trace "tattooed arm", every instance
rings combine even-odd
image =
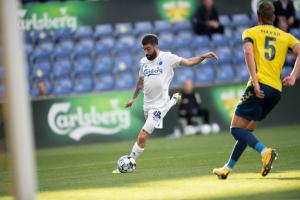
[[[129,100],[125,106],[125,108],[131,107],[132,105],[135,101],[143,87],[144,79],[144,77],[142,76],[140,76],[136,86],[136,88],[133,96],[132,99]]]

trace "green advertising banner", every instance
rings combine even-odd
[[[194,0],[157,0],[157,7],[162,18],[172,22],[184,20],[187,20],[191,18],[195,12],[199,3],[198,2],[200,1]]]
[[[103,7],[100,2],[76,2],[58,2],[30,4],[25,4],[24,8],[18,12],[20,17],[19,26],[22,30],[26,30],[27,31],[32,30],[51,29],[68,28],[74,30],[78,27],[84,25],[95,25],[99,23],[99,18],[103,17],[104,12]]]
[[[72,144],[81,143],[100,142],[112,140],[131,139],[136,137],[144,122],[144,118],[142,108],[142,98],[139,98],[135,103],[133,107],[129,109],[124,108],[125,103],[131,98],[132,92],[124,91],[126,92],[114,92],[104,93],[97,95],[75,96],[38,101],[34,101],[32,105],[33,109],[34,123],[37,146],[46,146]]]

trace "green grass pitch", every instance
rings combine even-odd
[[[213,168],[222,166],[227,160],[234,142],[229,132],[216,135],[202,136],[194,136],[177,139],[153,138],[149,140],[144,153],[137,162],[137,170],[131,174],[112,174],[111,172],[116,166],[116,160],[121,156],[129,153],[133,141],[120,142],[59,148],[43,149],[37,151],[39,185],[38,199],[45,200],[80,200],[141,199],[163,199],[178,200],[187,199],[192,200],[196,199],[227,200],[237,199],[241,200],[245,199],[258,200],[262,199],[285,200],[300,199],[300,125],[292,126],[265,128],[259,128],[255,133],[266,145],[276,148],[279,154],[278,160],[274,161],[274,168],[267,177],[261,177],[259,171],[261,166],[260,155],[251,149],[247,149],[234,170],[227,180],[218,180],[211,172]],[[0,178],[7,177],[7,171],[0,171]],[[2,193],[1,200],[11,199]]]

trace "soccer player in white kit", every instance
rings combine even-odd
[[[148,34],[143,37],[141,42],[144,51],[145,57],[140,60],[140,69],[138,82],[133,97],[128,102],[125,107],[129,107],[133,105],[141,90],[143,90],[144,96],[144,103],[143,108],[146,121],[139,134],[137,140],[133,146],[130,156],[136,160],[139,155],[144,151],[145,144],[150,134],[151,135],[155,128],[162,128],[163,119],[172,106],[174,106],[181,98],[180,94],[175,93],[170,100],[169,93],[169,86],[174,75],[174,68],[178,66],[186,66],[190,67],[201,63],[204,59],[212,57],[217,58],[216,54],[213,52],[209,52],[199,56],[187,59],[178,56],[169,52],[160,51],[158,44],[158,37],[153,34]]]

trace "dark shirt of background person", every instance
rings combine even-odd
[[[224,27],[220,24],[219,19],[218,11],[216,7],[214,5],[214,1],[212,0],[202,0],[202,5],[198,8],[196,13],[192,20],[194,30],[196,34],[205,35],[211,36],[212,34],[219,33],[223,33],[224,31]]]
[[[209,116],[209,112],[206,108],[201,108],[201,98],[199,93],[195,93],[194,90],[193,82],[190,80],[186,80],[183,86],[182,97],[182,99],[179,105],[179,117],[181,118],[185,118],[187,122],[188,125],[194,125],[192,119],[195,117],[199,117],[203,118],[203,123],[205,124],[209,124],[210,122]]]
[[[288,28],[295,28],[299,27],[299,21],[296,17],[296,11],[294,6],[293,1],[289,0],[278,0],[274,2],[273,2],[275,10],[275,15],[276,17],[275,22],[275,26],[278,27],[281,22],[286,20],[288,24]]]

